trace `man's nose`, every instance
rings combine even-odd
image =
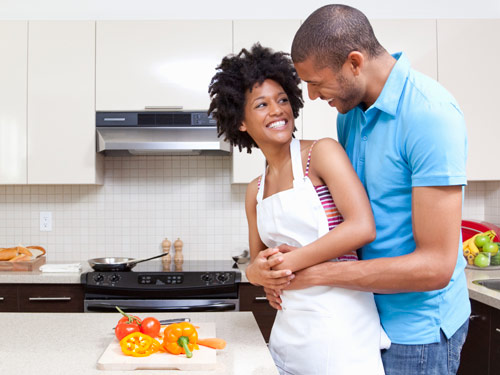
[[[318,89],[317,91],[316,87],[308,83],[307,85],[308,95],[311,100],[314,100],[318,98],[319,96]]]

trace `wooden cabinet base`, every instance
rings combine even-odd
[[[255,318],[263,336],[266,342],[268,342],[277,311],[268,304],[263,288],[247,283],[242,283],[239,288],[240,296],[240,311],[251,311]]]

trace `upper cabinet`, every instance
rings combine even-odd
[[[136,111],[148,109],[164,109],[207,110],[209,105],[208,86],[218,64],[224,56],[232,52],[232,22],[228,20],[171,20],[167,21],[97,21],[96,72],[96,109],[104,111]]]
[[[500,20],[483,19],[479,20],[465,19],[450,19],[448,20],[438,20],[438,74],[440,83],[451,92],[457,100],[464,114],[468,130],[468,139],[469,149],[467,167],[468,180],[500,180],[498,142],[500,135],[496,110],[499,98],[498,89],[500,85],[500,75],[496,64],[500,61],[500,45],[497,40],[500,33]]]
[[[102,173],[100,155],[96,154],[95,135],[95,21],[34,21],[29,23],[28,76],[28,119],[27,123],[28,133],[27,139],[28,151],[28,184],[89,184],[102,183]]]
[[[0,28],[0,115],[0,184],[27,184],[26,139],[27,134],[26,117],[27,95],[27,59],[28,37],[28,23],[24,21],[0,21]]]
[[[281,51],[290,53],[293,38],[300,25],[300,20],[234,20],[234,53],[240,52],[242,48],[250,49],[252,45],[259,41],[262,46],[271,48],[275,51]],[[265,159],[262,153],[259,149],[252,149],[252,153],[248,154],[245,148],[241,153],[237,148],[234,147],[232,161],[232,183],[248,183],[263,172],[265,165]],[[295,121],[295,125],[297,129],[295,136],[300,139],[302,138],[302,114]]]

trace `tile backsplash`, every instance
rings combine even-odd
[[[132,156],[127,157],[106,157],[105,162],[105,181],[103,186],[85,185],[48,185],[0,186],[0,246],[31,245],[41,245],[47,249],[48,261],[80,261],[95,257],[113,256],[142,257],[152,256],[162,252],[161,243],[165,237],[173,243],[178,237],[184,242],[183,251],[184,259],[196,260],[209,259],[228,259],[248,248],[247,224],[244,212],[245,185],[230,185],[231,156]],[[52,232],[40,232],[40,211],[52,211]]]
[[[230,156],[132,156],[127,157],[106,157],[105,162],[105,182],[103,186],[85,185],[16,185],[0,186],[0,247],[14,246],[18,244],[44,246],[47,250],[49,262],[84,261],[89,258],[108,256],[148,257],[162,252],[161,243],[167,237],[172,243],[179,237],[184,243],[183,254],[185,259],[195,260],[216,259],[228,259],[248,248],[248,235],[244,204],[246,185],[230,185],[231,161]],[[500,224],[500,182],[490,182],[470,182],[466,189],[463,215],[465,219],[484,220]],[[40,211],[52,211],[52,232],[40,232]]]

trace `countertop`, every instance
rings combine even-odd
[[[119,318],[118,314],[101,313],[2,313],[2,321],[11,323],[2,325],[2,337],[7,339],[0,340],[0,373],[5,374],[29,375],[41,373],[83,375],[100,374],[118,375],[123,374],[134,375],[149,374],[177,374],[181,372],[167,370],[101,371],[96,368],[96,363],[105,349],[114,338],[113,328]],[[190,317],[192,322],[216,322],[216,336],[227,340],[227,345],[225,349],[217,352],[217,369],[212,371],[181,371],[184,375],[198,374],[235,375],[277,375],[278,373],[255,320],[251,312],[212,312],[208,313],[158,313],[155,317],[165,319],[180,317]]]
[[[68,263],[82,263],[82,268],[81,272],[71,273],[45,273],[37,271],[31,272],[0,272],[0,283],[26,283],[67,284],[80,283],[80,273],[92,270],[87,262],[65,262]],[[481,279],[500,279],[500,269],[489,270],[487,269],[467,269],[465,270],[468,283],[468,287],[470,298],[478,301],[498,309],[500,309],[500,292],[492,290],[480,285],[473,284],[471,281]],[[242,273],[242,282],[249,282],[245,275],[245,271],[247,264],[239,264],[238,266]]]

